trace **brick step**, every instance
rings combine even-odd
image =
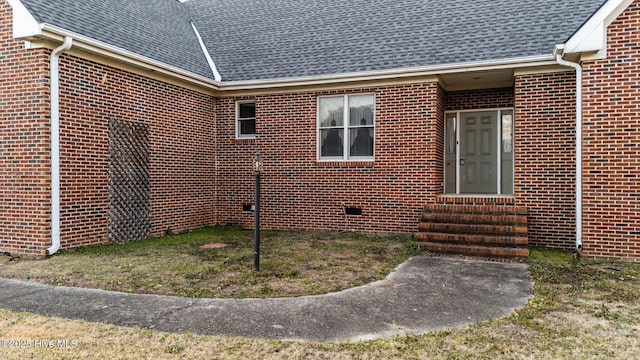
[[[524,215],[502,215],[480,214],[456,213],[422,213],[421,222],[444,223],[478,224],[512,225],[527,226],[527,217]]]
[[[459,199],[455,198],[446,200],[454,202],[429,204],[424,207],[416,238],[420,246],[432,252],[453,253],[474,256],[497,257],[528,257],[528,240],[526,207],[516,206],[510,199],[498,202],[484,202],[478,199]]]
[[[427,251],[441,253],[460,254],[470,256],[497,257],[509,258],[520,257],[528,257],[529,253],[528,248],[498,247],[470,245],[454,244],[447,244],[424,242],[418,242],[418,245]]]
[[[416,240],[420,242],[438,243],[445,244],[466,244],[487,245],[505,247],[509,247],[528,246],[528,237],[524,236],[507,236],[487,235],[465,234],[446,233],[424,232],[420,232],[416,234]]]
[[[484,224],[447,223],[435,222],[423,222],[419,224],[419,231],[422,232],[443,233],[464,234],[487,235],[518,236],[527,236],[527,226],[506,225]]]
[[[512,215],[522,215],[526,214],[526,207],[510,205],[502,205],[486,204],[482,205],[466,204],[426,204],[423,209],[423,213],[448,213],[471,214],[489,214]]]

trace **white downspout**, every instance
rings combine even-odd
[[[583,136],[582,121],[582,68],[580,64],[564,60],[562,53],[558,52],[556,55],[556,60],[558,64],[569,67],[574,68],[576,72],[576,129],[575,133],[576,159],[576,167],[575,171],[576,185],[576,201],[575,205],[576,221],[576,249],[581,252],[582,248],[582,233],[583,211],[582,170],[582,140]]]
[[[59,56],[65,51],[70,49],[73,41],[71,37],[67,36],[64,40],[63,44],[52,51],[50,58],[50,110],[51,132],[51,246],[46,251],[47,255],[53,255],[59,250],[60,246],[60,142],[60,115],[59,92]]]

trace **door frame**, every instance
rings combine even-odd
[[[512,116],[511,123],[512,145],[511,152],[515,152],[515,107],[503,107],[501,108],[484,108],[474,109],[445,111],[443,122],[443,164],[443,193],[446,195],[485,195],[489,196],[502,195],[513,195],[513,193],[507,194],[502,194],[502,140],[503,112],[510,111]],[[496,112],[498,121],[496,134],[497,138],[497,155],[496,174],[497,190],[496,194],[477,194],[465,193],[461,194],[460,189],[460,182],[461,178],[460,169],[461,148],[460,141],[460,133],[461,118],[460,114],[465,113],[473,113],[476,112]],[[447,117],[451,114],[455,114],[455,122],[454,127],[456,144],[455,145],[455,193],[447,193],[445,184],[447,183],[446,174],[447,128]],[[512,170],[512,183],[515,182],[515,157],[514,155]],[[515,184],[513,186],[515,191]]]

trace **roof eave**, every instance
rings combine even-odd
[[[167,76],[215,91],[231,91],[321,85],[370,81],[398,80],[437,75],[502,69],[544,66],[555,64],[554,54],[558,52],[577,54],[584,54],[590,57],[606,57],[606,29],[634,0],[609,0],[574,33],[565,43],[556,45],[555,53],[535,56],[493,60],[408,68],[399,68],[386,70],[312,76],[240,81],[220,81],[190,72],[185,70],[61,28],[47,23],[39,23],[20,0],[7,0],[13,9],[14,27],[14,38],[28,40],[41,40],[59,42],[66,36],[74,38],[74,47],[128,64]]]
[[[221,84],[220,82],[167,64],[135,53],[61,28],[47,23],[38,23],[38,31],[31,23],[29,27],[20,26],[14,27],[20,30],[17,37],[14,29],[14,38],[30,41],[40,40],[43,41],[49,40],[58,43],[68,36],[74,39],[74,49],[81,49],[85,51],[136,67],[141,68],[190,83],[196,86],[206,88],[213,90],[218,90]]]
[[[309,86],[325,84],[333,84],[349,82],[358,82],[432,76],[454,73],[460,73],[529,67],[546,66],[556,64],[553,53],[544,55],[493,60],[478,62],[469,62],[421,67],[405,68],[375,71],[347,73],[291,78],[280,78],[260,80],[236,81],[226,81],[221,83],[220,90],[229,91],[291,87]]]
[[[164,63],[138,54],[88,37],[83,35],[68,31],[64,29],[46,23],[42,24],[43,36],[50,34],[55,38],[56,35],[62,37],[69,36],[74,39],[74,46],[90,52],[113,58],[113,59],[127,63],[131,65],[143,67],[149,70],[154,71],[202,86],[211,87],[215,89],[219,88],[220,82]]]

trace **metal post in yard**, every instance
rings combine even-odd
[[[263,165],[262,158],[259,152],[257,152],[254,158],[253,166],[255,178],[255,190],[254,213],[254,263],[255,271],[258,272],[260,271],[260,181],[261,173],[263,169]]]

